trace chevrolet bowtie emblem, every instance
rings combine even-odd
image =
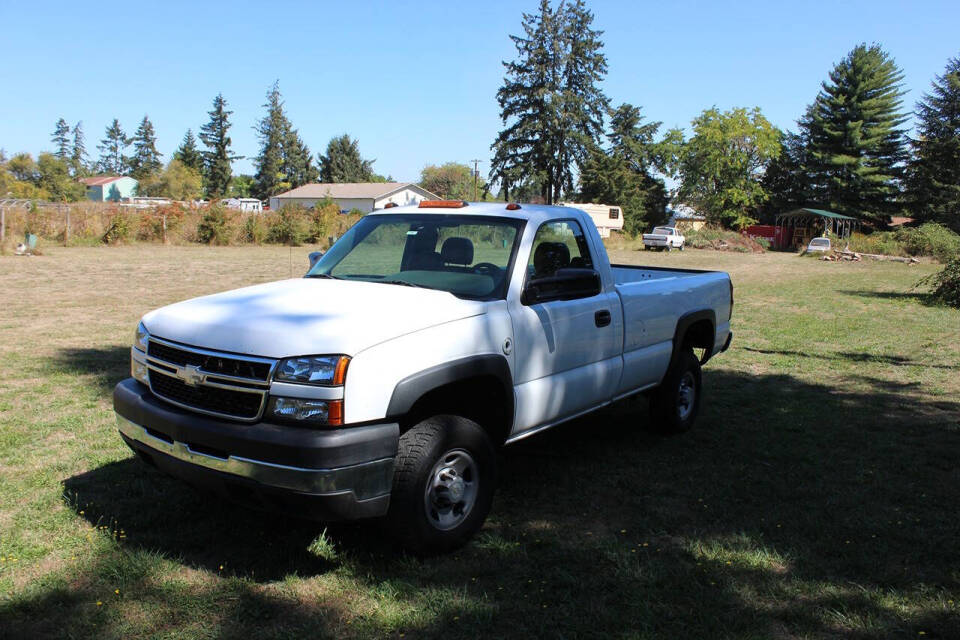
[[[195,386],[203,382],[205,378],[204,374],[199,371],[199,366],[193,365],[188,365],[177,369],[177,377],[181,379],[187,386]]]

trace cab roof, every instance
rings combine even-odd
[[[537,224],[553,219],[586,216],[587,214],[573,207],[532,204],[521,204],[519,209],[507,209],[507,203],[501,202],[468,202],[464,206],[455,208],[445,207],[421,207],[417,205],[405,206],[399,206],[376,210],[366,215],[382,215],[411,214],[504,217],[524,220]]]

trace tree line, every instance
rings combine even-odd
[[[103,138],[97,146],[99,157],[92,161],[87,153],[82,121],[71,127],[63,117],[59,119],[51,136],[54,152],[40,154],[36,161],[26,152],[6,158],[0,150],[0,193],[15,197],[73,201],[84,198],[85,189],[76,179],[98,175],[128,175],[138,180],[138,195],[171,197],[178,200],[232,196],[266,199],[273,195],[312,182],[387,182],[393,178],[378,175],[373,168],[374,160],[362,158],[357,140],[346,134],[333,137],[324,151],[314,156],[286,114],[279,85],[276,81],[266,93],[265,114],[254,126],[260,146],[258,154],[253,160],[255,175],[233,175],[232,162],[244,157],[234,153],[229,132],[233,124],[226,99],[220,93],[214,98],[207,122],[200,127],[198,136],[189,128],[166,166],[161,152],[157,149],[155,128],[148,115],[144,116],[132,136],[128,136],[117,118],[106,127]]]
[[[662,123],[645,121],[640,107],[627,103],[614,107],[600,87],[608,69],[602,39],[583,0],[541,0],[538,12],[522,16],[522,34],[510,36],[516,48],[516,59],[503,62],[506,75],[497,95],[503,127],[492,144],[491,182],[499,183],[503,198],[553,203],[568,199],[618,204],[624,209],[625,229],[632,233],[664,221],[669,200],[691,206],[712,222],[737,229],[797,207],[816,207],[855,217],[873,228],[884,228],[895,214],[939,222],[960,231],[960,58],[952,58],[916,106],[917,133],[912,139],[904,128],[909,116],[902,107],[904,73],[879,45],[859,44],[831,69],[820,90],[797,123],[797,131],[780,131],[763,116],[760,108],[706,109],[692,121],[689,138],[677,127],[660,133]],[[665,185],[668,179],[677,185],[671,194]]]

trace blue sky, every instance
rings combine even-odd
[[[50,150],[50,135],[58,118],[83,122],[88,150],[93,156],[105,128],[116,116],[129,135],[146,113],[156,126],[159,148],[167,161],[188,127],[199,130],[215,95],[222,91],[232,111],[234,151],[249,158],[235,163],[234,172],[252,172],[251,158],[259,149],[252,127],[262,115],[265,91],[278,78],[289,116],[313,152],[322,150],[331,137],[345,132],[359,139],[363,156],[376,159],[375,170],[401,180],[416,180],[423,165],[482,158],[481,171],[488,170],[489,146],[501,126],[495,96],[504,74],[500,62],[515,55],[508,34],[520,32],[521,12],[536,10],[537,0],[468,2],[303,2],[27,3],[0,1],[0,147],[8,153]],[[859,42],[879,42],[905,71],[905,108],[910,110],[952,56],[960,55],[960,2],[837,1],[829,2],[633,2],[597,0],[588,3],[602,31],[610,69],[603,87],[614,105],[625,101],[642,106],[647,116],[668,126],[683,126],[707,107],[758,106],[777,127],[792,128],[831,67]]]

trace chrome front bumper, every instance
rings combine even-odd
[[[191,465],[253,481],[272,488],[314,495],[325,495],[351,493],[360,501],[389,494],[392,486],[394,458],[387,458],[336,468],[314,469],[283,465],[229,455],[225,458],[195,451],[187,444],[151,434],[143,427],[117,414],[118,430],[128,439],[142,446]]]

